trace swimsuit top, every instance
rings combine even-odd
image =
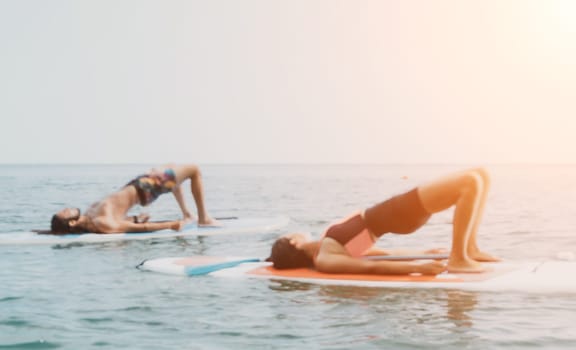
[[[139,198],[140,204],[144,206],[148,205],[157,199],[162,194],[171,192],[176,184],[175,173],[173,169],[169,168],[162,173],[156,174],[147,174],[138,176],[127,184],[127,186],[131,185],[135,187]]]

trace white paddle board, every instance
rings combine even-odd
[[[125,233],[103,234],[92,233],[56,235],[32,232],[0,233],[0,245],[48,245],[78,243],[93,243],[117,241],[159,239],[182,237],[213,236],[235,234],[247,234],[266,233],[280,228],[288,224],[289,219],[285,217],[253,218],[231,218],[218,220],[220,226],[198,226],[196,222],[187,225],[180,231],[164,230],[142,233]]]
[[[438,288],[483,291],[557,292],[576,293],[576,281],[573,277],[576,272],[576,262],[564,261],[553,261],[496,263],[484,264],[488,272],[464,274],[443,273],[436,276],[410,275],[372,275],[350,274],[329,274],[321,273],[312,269],[300,269],[278,270],[273,268],[270,263],[243,257],[231,257],[225,258],[200,256],[175,257],[146,260],[139,267],[140,269],[168,274],[193,276],[198,275],[207,275],[220,277],[249,278],[296,281],[316,284],[392,288]]]

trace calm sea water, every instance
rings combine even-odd
[[[576,345],[576,295],[470,292],[451,290],[384,289],[323,286],[298,283],[206,277],[190,278],[163,275],[139,271],[134,267],[146,258],[202,254],[209,255],[249,255],[265,257],[274,238],[287,231],[309,231],[316,237],[330,221],[445,173],[462,168],[458,166],[408,165],[285,165],[208,165],[203,167],[207,204],[213,216],[288,216],[293,220],[286,229],[270,234],[80,245],[65,247],[35,246],[0,246],[0,349],[429,349],[574,349]],[[553,257],[560,252],[576,252],[576,166],[499,166],[487,166],[492,175],[493,184],[479,237],[481,246],[486,250],[510,260],[527,260]],[[91,202],[116,189],[149,167],[144,165],[4,166],[0,170],[0,235],[47,227],[51,215],[63,206],[87,207]],[[407,236],[386,236],[378,243],[384,247],[432,248],[450,246],[451,211],[437,215],[417,233]],[[179,218],[179,208],[170,195],[165,195],[145,210],[157,219]],[[188,195],[189,206],[194,209],[192,198]]]

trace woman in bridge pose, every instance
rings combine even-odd
[[[405,193],[396,196],[350,216],[329,226],[319,240],[310,240],[303,234],[290,234],[280,238],[273,245],[270,258],[275,268],[282,269],[305,267],[314,267],[321,272],[332,273],[375,274],[406,274],[417,273],[429,275],[436,275],[446,270],[457,273],[475,273],[485,271],[480,262],[492,262],[500,260],[480,250],[477,243],[477,233],[483,212],[490,183],[489,177],[485,169],[479,168],[453,174],[419,186]],[[452,227],[452,246],[447,264],[437,261],[422,264],[411,261],[391,261],[362,259],[362,255],[391,254],[390,252],[373,248],[375,241],[385,233],[406,234],[412,233],[426,223],[432,214],[445,210],[455,206]]]

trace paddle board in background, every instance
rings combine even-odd
[[[181,275],[202,275],[207,274],[211,276],[235,278],[252,278],[295,281],[314,284],[392,288],[436,288],[481,291],[499,291],[576,293],[576,281],[573,277],[576,272],[576,262],[560,261],[493,263],[484,265],[490,270],[484,273],[464,274],[443,273],[436,276],[408,275],[372,275],[350,274],[329,274],[321,273],[311,269],[301,269],[279,270],[273,268],[270,263],[244,257],[232,257],[224,258],[200,256],[191,257],[176,257],[147,260],[139,265],[140,269],[168,274]]]
[[[253,234],[270,232],[286,226],[290,220],[286,217],[250,218],[224,218],[218,219],[219,226],[198,226],[196,222],[185,225],[181,231],[165,230],[142,233],[125,233],[103,234],[90,233],[80,234],[69,234],[61,235],[43,234],[35,232],[25,232],[0,234],[0,245],[48,245],[78,243],[92,243],[135,240],[160,239],[179,237],[217,236],[221,235],[240,234]]]

